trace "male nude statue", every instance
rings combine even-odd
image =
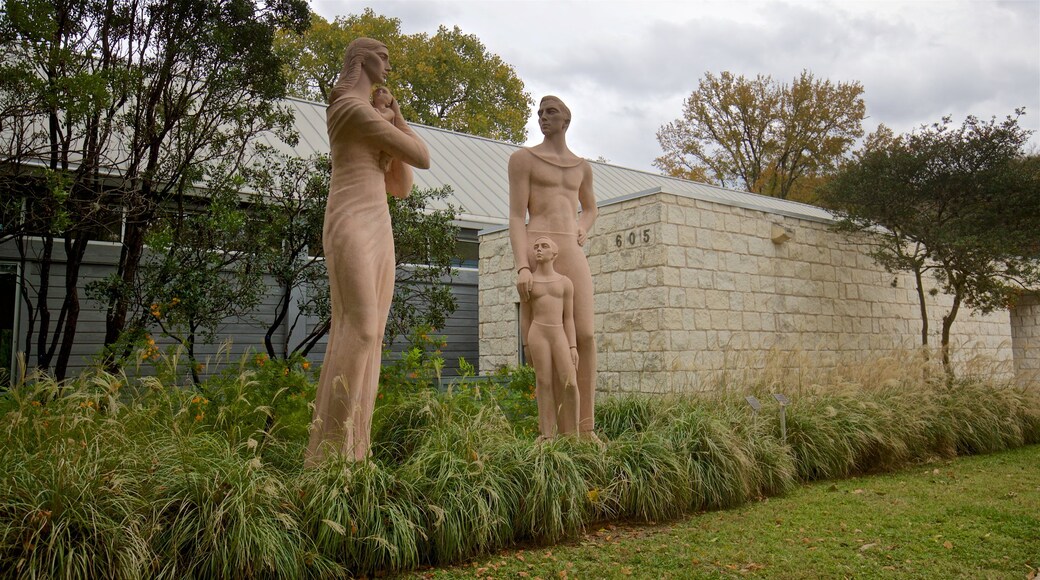
[[[573,284],[569,279],[555,271],[554,262],[558,254],[558,247],[549,237],[541,236],[533,242],[533,253],[537,265],[532,275],[532,287],[529,295],[530,325],[527,342],[536,377],[536,398],[539,415],[540,440],[548,440],[559,434],[577,434],[579,404],[576,373],[579,357],[575,340],[575,329],[573,315]]]
[[[573,312],[579,361],[577,371],[579,406],[579,434],[597,440],[594,431],[594,400],[596,380],[596,347],[593,334],[594,324],[592,281],[587,259],[582,248],[597,216],[591,167],[588,162],[572,153],[566,145],[565,134],[571,119],[571,112],[559,98],[547,95],[541,101],[537,115],[544,139],[541,144],[515,152],[510,158],[508,168],[510,191],[509,234],[517,272],[516,286],[521,300],[521,336],[526,346],[531,324],[530,300],[533,284],[531,266],[534,259],[531,239],[543,236],[553,239],[559,250],[554,269],[572,281],[574,289]]]

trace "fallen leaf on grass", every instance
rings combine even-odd
[[[855,494],[861,494],[865,491],[862,489],[856,488],[858,489],[853,490],[852,493]]]
[[[877,543],[868,543],[863,545],[859,548],[860,553],[861,552],[871,549],[877,545]]]
[[[752,562],[743,567],[739,572],[745,573],[760,570],[765,568],[765,565],[757,563]]]
[[[526,578],[530,576],[531,575],[527,572],[525,571],[521,571],[517,574],[521,577]]]
[[[628,576],[632,575],[632,569],[629,567],[623,567],[618,571],[623,575]]]
[[[947,541],[943,543],[943,547],[949,550],[953,548],[953,546],[952,542],[948,541]]]

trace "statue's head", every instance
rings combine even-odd
[[[339,77],[330,94],[330,103],[341,93],[354,87],[362,74],[366,64],[379,59],[379,52],[387,50],[386,44],[370,38],[358,38],[348,45]],[[375,79],[374,82],[382,82]]]
[[[532,245],[537,263],[538,262],[552,261],[558,256],[558,246],[552,239],[546,236],[540,236],[534,240]]]
[[[540,127],[544,135],[547,129],[554,130],[558,120],[563,125],[558,129],[565,132],[568,128],[571,120],[571,111],[563,102],[560,98],[552,95],[547,95],[541,99],[537,113]]]
[[[389,90],[385,87],[380,86],[373,91],[372,98],[372,102],[375,107],[381,109],[389,107],[392,102],[393,98]]]

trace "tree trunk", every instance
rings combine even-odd
[[[287,315],[291,300],[291,287],[287,284],[282,284],[282,295],[276,307],[276,314],[275,318],[266,331],[264,341],[265,346],[268,356],[272,359],[277,358],[273,345],[272,337],[274,333],[283,323]],[[283,358],[288,358],[288,337],[286,343],[283,349]]]
[[[331,320],[325,322],[320,326],[315,328],[294,351],[299,351],[305,358],[323,336],[328,333],[331,327]]]
[[[36,321],[36,312],[32,301],[29,296],[29,290],[27,282],[28,276],[28,261],[26,255],[25,241],[23,236],[16,237],[16,244],[19,254],[20,265],[22,274],[19,281],[19,292],[26,309],[28,316],[26,331],[26,348],[24,353],[25,363],[27,366],[32,356],[32,339],[34,334]]]
[[[948,384],[952,384],[953,379],[955,378],[951,362],[950,343],[950,334],[951,328],[956,318],[962,299],[962,293],[958,290],[954,295],[954,302],[946,316],[943,317],[943,321],[941,341],[941,345],[942,361]]]
[[[923,286],[923,273],[920,267],[914,267],[914,273],[915,277],[917,294],[919,302],[919,309],[922,323],[921,330],[921,344],[927,357],[929,325],[926,298],[926,293]]]
[[[87,235],[81,235],[73,241],[65,239],[66,262],[65,285],[66,295],[62,310],[62,316],[64,323],[60,330],[62,337],[61,344],[54,365],[54,375],[60,381],[66,378],[67,369],[78,326],[78,318],[81,309],[78,293],[79,275],[87,245]]]
[[[106,315],[106,324],[105,347],[111,346],[116,343],[126,326],[129,307],[129,293],[135,282],[143,250],[143,242],[145,226],[142,220],[128,221],[126,225],[126,234],[122,245],[118,273],[121,283],[118,293],[110,299]]]
[[[195,331],[196,329],[194,325],[190,325],[189,335],[186,340],[191,376],[194,386],[197,387],[201,385],[201,381],[198,370],[198,364],[195,358]]]
[[[49,332],[50,318],[50,312],[48,304],[50,279],[53,255],[53,236],[48,234],[43,237],[43,254],[39,264],[40,279],[37,294],[36,308],[39,325],[37,331],[37,368],[42,371],[49,371],[52,352],[47,350],[47,336]]]

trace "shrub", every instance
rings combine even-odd
[[[624,397],[602,399],[596,413],[606,446],[567,436],[538,444],[534,438],[535,406],[528,396],[532,378],[528,369],[505,371],[492,381],[470,377],[451,385],[438,385],[432,359],[416,356],[398,366],[376,405],[372,461],[355,464],[333,456],[312,470],[302,466],[315,378],[299,359],[279,363],[251,355],[234,368],[192,387],[95,370],[65,384],[32,376],[0,396],[0,567],[20,576],[114,577],[330,577],[400,571],[425,563],[452,563],[520,541],[553,542],[575,536],[592,522],[617,517],[659,522],[694,510],[723,508],[788,491],[797,482],[882,470],[937,455],[988,452],[1040,441],[1040,393],[973,382],[902,385],[894,381],[868,388],[845,385],[828,390],[802,389],[787,408],[787,442],[783,444],[775,405],[753,414],[735,392],[712,397]]]

